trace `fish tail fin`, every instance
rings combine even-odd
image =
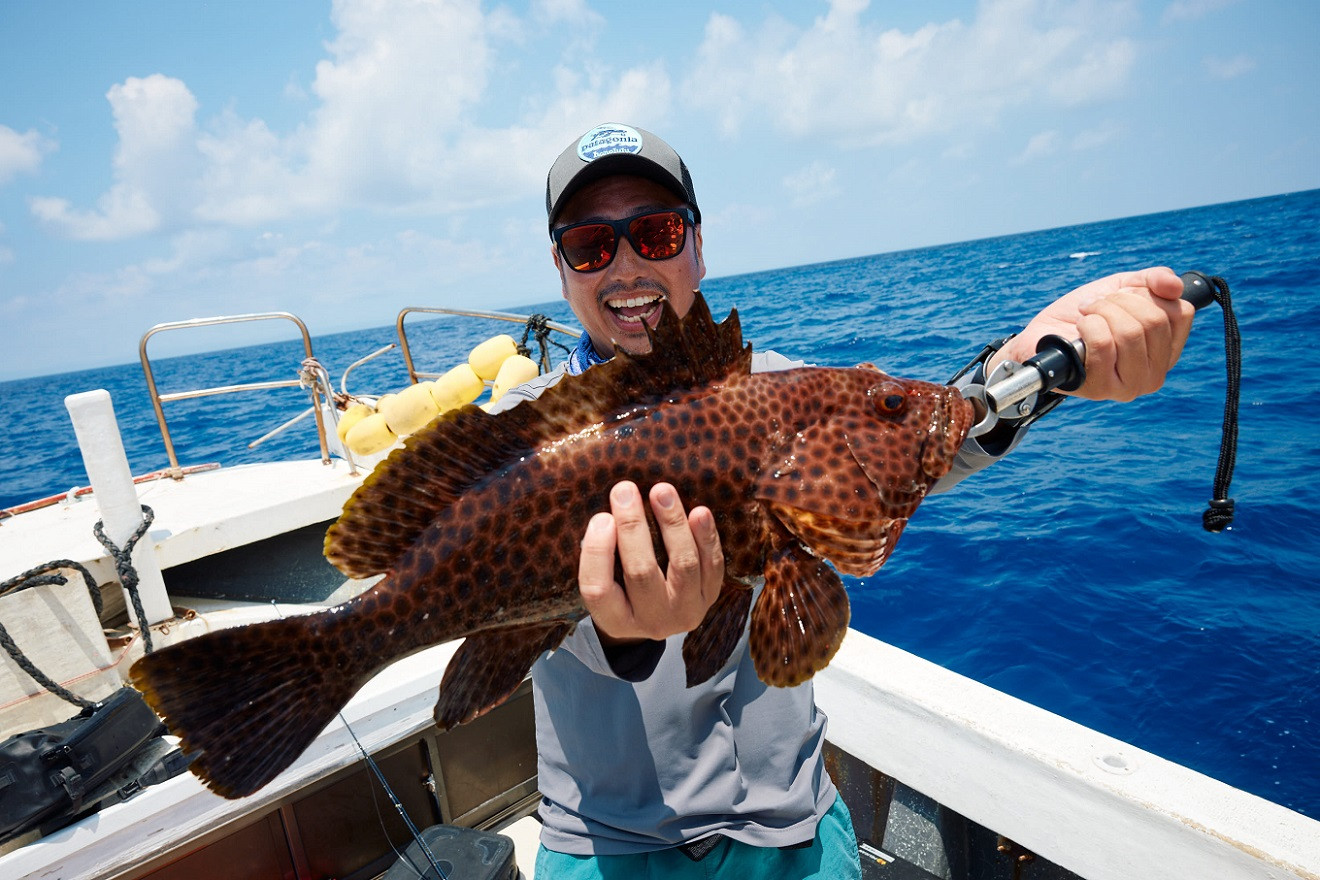
[[[827,665],[837,651],[846,633],[850,615],[849,601],[842,580],[824,561],[816,558],[795,542],[770,555],[765,570],[765,585],[751,614],[750,647],[758,677],[771,686],[786,687],[801,684]]]
[[[349,699],[361,683],[363,671],[344,667],[361,663],[347,650],[327,649],[327,641],[307,615],[302,615],[209,633],[161,649],[140,659],[130,670],[131,680],[193,759],[190,769],[212,790],[226,798],[241,798],[261,788],[296,760]]]

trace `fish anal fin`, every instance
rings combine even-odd
[[[750,648],[758,677],[767,684],[784,688],[801,684],[827,665],[837,651],[847,630],[850,613],[848,597],[841,579],[825,562],[812,556],[795,541],[770,554],[765,571],[765,585],[751,614]]]
[[[746,624],[751,603],[752,589],[742,582],[726,577],[721,593],[709,610],[703,622],[685,637],[682,650],[685,666],[687,687],[693,687],[710,679],[726,664],[741,637]]]
[[[517,688],[541,654],[558,646],[571,630],[573,623],[561,619],[542,623],[488,630],[468,636],[450,661],[440,686],[440,694],[435,709],[435,722],[442,731],[473,720],[504,702]]]

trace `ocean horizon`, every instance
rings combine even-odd
[[[1320,817],[1320,551],[1317,418],[1303,402],[1320,392],[1320,379],[1296,359],[1320,328],[1320,189],[1309,191],[708,279],[702,287],[717,318],[736,306],[748,341],[813,363],[843,366],[869,360],[896,375],[944,382],[988,341],[1016,330],[1050,300],[1089,280],[1122,270],[1160,264],[1223,276],[1232,287],[1243,339],[1240,439],[1234,484],[1238,518],[1227,532],[1209,535],[1200,526],[1217,459],[1225,384],[1222,320],[1214,307],[1200,313],[1181,361],[1160,392],[1127,404],[1068,401],[1040,422],[1007,459],[922,505],[885,569],[866,579],[848,579],[855,628],[1017,697],[1307,815]],[[87,483],[63,398],[96,387],[110,390],[134,473],[153,471],[168,464],[139,364],[132,362],[0,382],[10,408],[11,450],[0,458],[0,509]],[[246,445],[307,407],[304,393],[288,390],[167,403],[166,412],[182,464],[235,463],[317,455],[309,419],[252,450]],[[289,340],[152,360],[161,391],[292,377],[302,357],[301,342]],[[484,338],[515,327],[444,318],[408,325],[419,369],[442,372]],[[396,339],[393,325],[313,336],[315,353],[336,381],[352,361]],[[381,394],[407,384],[404,362],[396,350],[354,371],[350,391]],[[577,324],[558,292],[546,302],[500,310],[537,311],[565,324]]]

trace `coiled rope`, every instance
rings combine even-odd
[[[148,505],[141,505],[144,519],[126,541],[122,549],[117,547],[105,534],[102,521],[98,520],[93,529],[93,533],[114,560],[116,571],[124,588],[128,593],[137,620],[144,639],[145,653],[151,653],[153,648],[150,630],[140,595],[138,574],[132,563],[131,554],[138,541],[145,533],[154,519],[154,512]]]
[[[0,584],[0,596],[17,593],[27,589],[45,585],[62,585],[68,582],[68,578],[55,572],[59,569],[72,569],[81,573],[90,595],[95,610],[99,618],[103,608],[102,596],[94,578],[86,567],[72,560],[62,559],[42,564],[5,581]],[[92,708],[98,705],[66,689],[45,674],[30,660],[0,622],[0,644],[19,667],[35,681],[51,693],[81,708]]]
[[[102,521],[98,520],[93,529],[94,534],[113,559],[117,575],[128,594],[143,636],[145,652],[153,652],[152,639],[139,589],[139,576],[130,559],[134,548],[154,519],[154,513],[148,505],[142,505],[143,520],[120,549],[105,534]],[[61,559],[42,564],[0,583],[0,596],[44,585],[64,585],[69,578],[56,573],[59,569],[73,569],[82,574],[98,618],[103,612],[103,601],[100,589],[90,571],[83,565],[73,560]],[[42,672],[18,646],[4,627],[0,623],[0,645],[23,671],[49,692],[81,708],[91,708],[99,705],[68,690]]]
[[[537,313],[528,317],[521,340],[516,347],[517,353],[527,357],[531,357],[531,350],[528,345],[529,335],[534,338],[539,348],[540,357],[539,361],[543,369],[550,363],[549,354],[549,346],[554,345],[563,351],[566,355],[572,353],[570,348],[551,337],[550,319],[547,315]]]

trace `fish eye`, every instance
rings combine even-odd
[[[906,408],[907,398],[903,388],[895,383],[883,383],[870,389],[870,395],[876,407],[880,413],[888,415],[896,415],[902,413]]]

